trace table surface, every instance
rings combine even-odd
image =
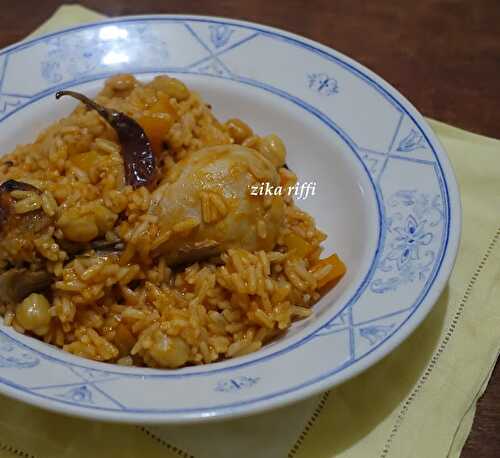
[[[174,13],[214,15],[249,20],[285,29],[318,41],[344,53],[375,71],[399,90],[425,115],[474,132],[500,138],[500,0],[423,0],[410,4],[399,0],[360,1],[344,0],[290,0],[284,1],[255,0],[249,1],[201,0],[83,0],[79,3],[111,16],[153,13]],[[479,403],[473,428],[462,454],[463,458],[482,458],[497,457],[500,452],[500,368],[494,372],[485,394]],[[23,0],[12,7],[10,0],[0,0],[2,23],[0,30],[0,48],[20,40],[49,17],[62,2],[55,0]]]

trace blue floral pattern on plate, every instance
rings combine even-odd
[[[308,83],[308,87],[321,95],[330,96],[336,94],[338,91],[338,84],[336,79],[329,75],[325,73],[313,73],[307,75]]]
[[[412,190],[397,191],[388,201],[389,212],[386,221],[389,251],[382,259],[378,267],[380,271],[391,274],[387,279],[377,278],[371,283],[371,290],[376,293],[382,294],[388,291],[396,289],[410,282],[425,280],[436,258],[436,251],[430,247],[435,235],[435,229],[443,222],[443,210],[441,206],[441,195],[432,196]]]
[[[365,338],[369,343],[370,347],[381,341],[392,331],[395,325],[373,325],[371,326],[361,327],[359,330],[361,337]]]
[[[72,388],[66,391],[61,394],[55,396],[78,403],[89,404],[94,404],[92,393],[90,389],[87,386],[83,385],[78,387]]]
[[[418,130],[412,129],[408,135],[401,140],[398,146],[397,151],[404,152],[410,152],[420,148],[426,148],[425,140],[421,133],[416,131]]]
[[[240,376],[226,380],[222,380],[218,382],[215,388],[215,391],[220,392],[233,392],[252,387],[260,380],[259,377]]]
[[[226,45],[229,41],[231,37],[235,30],[227,25],[225,24],[218,24],[209,26],[210,32],[210,37],[211,41],[216,48],[220,48]]]
[[[4,335],[0,334],[0,368],[30,369],[39,365],[40,359],[32,354],[29,350],[25,351],[18,346],[13,339],[11,339]]]

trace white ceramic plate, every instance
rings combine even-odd
[[[458,190],[448,159],[432,131],[414,107],[386,82],[356,62],[331,49],[307,39],[261,25],[225,19],[190,16],[144,16],[118,19],[69,29],[10,47],[0,53],[0,151],[7,152],[19,143],[32,141],[41,129],[73,109],[74,100],[54,101],[55,90],[71,88],[94,95],[106,77],[117,72],[130,72],[145,80],[161,72],[175,75],[200,92],[221,118],[240,116],[260,133],[278,132],[288,146],[289,164],[302,181],[316,181],[317,195],[298,203],[315,217],[319,226],[328,233],[327,252],[338,251],[350,270],[337,287],[315,305],[313,317],[295,324],[286,336],[252,355],[210,365],[170,371],[122,367],[83,360],[0,325],[0,393],[56,411],[93,418],[132,422],[180,423],[244,415],[283,405],[327,389],[363,371],[399,345],[425,317],[443,289],[455,260],[460,232],[460,207]]]

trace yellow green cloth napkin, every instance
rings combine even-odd
[[[87,457],[204,458],[248,457],[269,458],[291,457],[298,458],[359,458],[370,457],[385,458],[458,457],[472,425],[477,399],[484,391],[500,349],[500,309],[496,307],[500,290],[500,141],[478,136],[435,121],[428,120],[448,152],[457,175],[462,195],[463,211],[463,235],[457,263],[447,288],[429,316],[413,335],[388,357],[358,377],[327,393],[279,410],[253,417],[208,425],[143,427],[100,423],[66,417],[46,412],[0,396],[0,457],[69,458]],[[44,33],[102,17],[96,13],[78,6],[64,6],[35,33]]]

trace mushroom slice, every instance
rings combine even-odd
[[[31,293],[43,291],[49,287],[52,282],[52,277],[47,271],[32,271],[22,268],[11,268],[0,275],[0,303],[9,304],[15,304],[20,302]]]
[[[168,264],[171,266],[177,266],[195,263],[212,257],[217,256],[221,253],[220,244],[214,241],[207,241],[199,242],[184,246],[175,253],[175,255],[170,258]]]

